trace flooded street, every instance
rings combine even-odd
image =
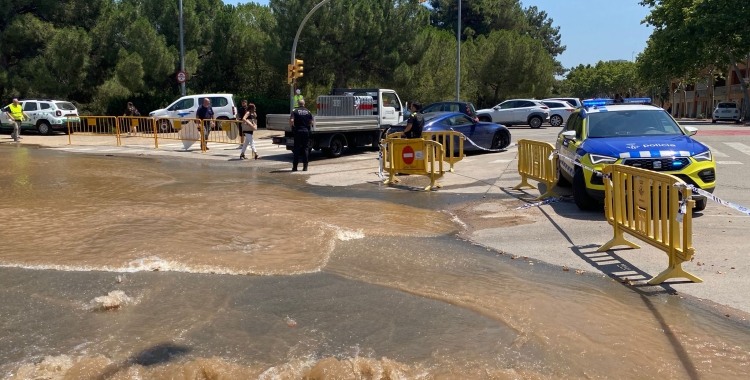
[[[0,239],[0,378],[23,379],[586,379],[613,378],[715,379],[746,378],[750,373],[750,332],[746,326],[677,296],[647,294],[598,275],[575,275],[538,261],[509,258],[456,237],[464,227],[445,211],[449,205],[471,200],[445,194],[389,190],[371,184],[335,189],[307,185],[302,176],[243,168],[227,163],[78,155],[33,148],[1,146],[0,157],[0,214],[4,223]]]

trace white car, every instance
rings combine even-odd
[[[736,123],[740,123],[741,114],[739,108],[737,104],[733,102],[719,102],[713,112],[712,117],[712,123],[716,123],[718,121],[733,121]]]
[[[576,108],[567,102],[560,100],[543,100],[542,102],[549,108],[550,112],[549,122],[551,126],[556,127],[561,127],[567,123],[568,118],[575,109]]]
[[[149,115],[157,120],[157,125],[160,132],[170,132],[172,129],[172,122],[167,118],[195,118],[197,110],[202,104],[204,98],[209,98],[214,112],[214,118],[222,120],[235,119],[236,109],[234,99],[232,94],[200,94],[198,95],[191,95],[182,97],[177,100],[164,109],[161,109],[150,112]],[[160,116],[165,119],[159,120]]]
[[[550,100],[559,101],[564,101],[568,103],[577,109],[578,108],[582,106],[582,102],[579,98],[575,98],[569,97],[570,98],[565,98],[559,97],[561,98],[554,98],[544,99],[543,102]]]
[[[21,123],[21,131],[35,130],[42,135],[48,135],[54,130],[65,132],[68,131],[67,121],[76,122],[80,121],[77,108],[71,103],[67,101],[47,99],[33,99],[32,98],[19,100],[24,112],[32,119]],[[13,128],[10,119],[6,112],[10,106],[5,106],[0,114],[0,128],[5,129]]]
[[[540,128],[542,124],[549,121],[549,108],[540,101],[531,99],[512,99],[501,103],[490,109],[485,109],[477,111],[477,115],[480,121],[486,122],[490,122],[507,126],[518,125],[528,125],[532,128]]]

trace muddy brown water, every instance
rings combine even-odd
[[[308,187],[301,178],[219,164],[135,158],[74,155],[33,148],[0,146],[0,213],[4,225],[0,232],[0,377],[12,379],[494,379],[622,378],[707,379],[748,378],[750,342],[747,326],[673,296],[644,294],[595,275],[574,275],[540,263],[512,260],[455,238],[461,227],[446,212],[439,194],[388,191],[369,185],[347,190]]]

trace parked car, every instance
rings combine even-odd
[[[737,104],[733,102],[719,102],[713,112],[712,117],[712,123],[717,123],[717,121],[733,121],[736,123],[740,123],[741,114],[739,108]]]
[[[567,120],[570,115],[575,109],[572,105],[567,102],[563,101],[555,100],[545,100],[541,101],[550,109],[550,115],[549,122],[551,126],[555,127],[559,127],[565,124]]]
[[[461,112],[469,116],[476,121],[478,121],[477,113],[473,103],[468,102],[446,101],[441,102],[433,103],[422,108],[421,113],[448,112]]]
[[[531,99],[512,99],[501,103],[490,109],[485,109],[477,111],[479,120],[485,122],[502,124],[506,126],[517,125],[528,125],[532,128],[540,128],[542,124],[549,121],[549,108],[540,101]]]
[[[620,104],[614,103],[613,99],[596,99],[584,101],[584,105],[572,113],[570,121],[558,136],[556,147],[559,154],[569,159],[558,159],[559,186],[573,186],[573,197],[576,204],[582,210],[597,209],[606,195],[603,176],[573,165],[570,161],[574,161],[600,172],[605,165],[618,164],[650,170],[672,175],[698,188],[713,193],[716,186],[716,163],[709,148],[691,137],[699,131],[693,127],[681,127],[664,109],[650,104],[651,98],[631,98]],[[695,212],[703,210],[707,204],[707,197],[693,194]]]
[[[196,118],[196,113],[204,98],[209,98],[214,112],[214,118],[222,120],[235,119],[236,108],[232,94],[200,94],[185,96],[180,98],[165,108],[150,112],[149,116],[154,117],[157,121],[157,125],[160,132],[168,132],[172,130],[172,123],[166,118]],[[160,116],[164,118],[159,120]]]
[[[21,130],[33,130],[42,135],[48,135],[54,130],[67,132],[67,125],[68,121],[77,122],[79,121],[78,109],[70,102],[61,100],[28,98],[18,101],[22,106],[25,113],[32,119],[22,123]],[[2,114],[0,114],[0,128],[5,129],[12,129],[13,127],[9,118],[6,114],[9,106],[2,108]]]
[[[490,149],[504,149],[510,145],[511,135],[508,129],[501,125],[495,123],[478,121],[474,120],[464,113],[454,112],[438,112],[424,114],[425,125],[422,132],[454,130],[461,133],[478,145],[483,148]],[[398,132],[402,132],[406,127],[408,120],[406,120],[392,127],[387,131],[387,134]],[[467,142],[464,145],[464,151],[483,150]]]
[[[582,106],[582,101],[578,98],[573,98],[570,97],[566,98],[554,98],[544,99],[543,102],[546,101],[551,100],[564,101],[570,104],[575,108],[578,108]]]

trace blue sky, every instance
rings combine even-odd
[[[594,64],[600,60],[632,59],[645,48],[651,29],[640,23],[648,14],[648,8],[639,5],[637,0],[522,0],[524,7],[534,5],[547,12],[554,21],[554,25],[561,27],[562,43],[568,47],[559,58],[564,67],[568,68],[581,64]],[[227,3],[246,3],[241,0],[223,0]],[[256,3],[267,4],[269,0],[255,0]]]

